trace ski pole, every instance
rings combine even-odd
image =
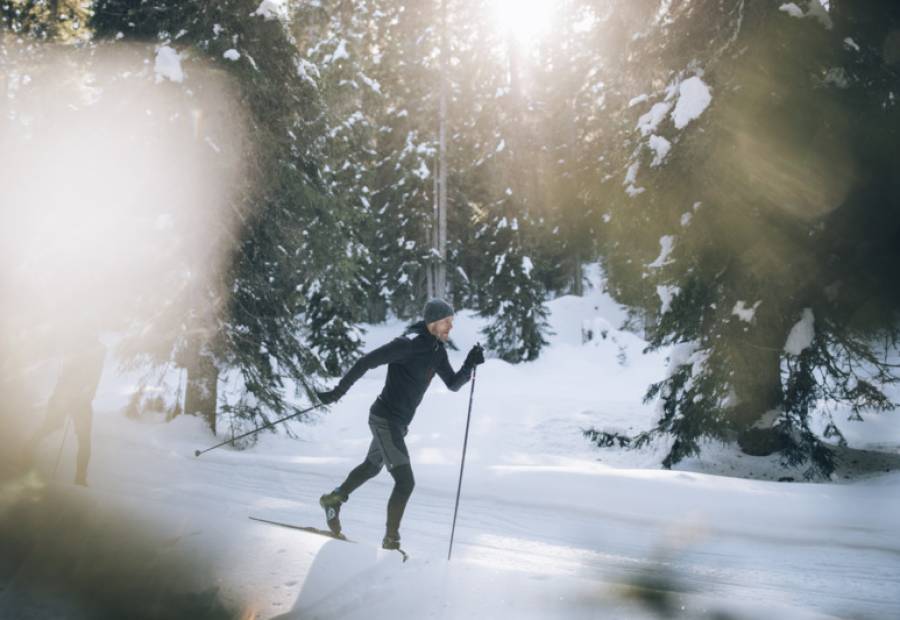
[[[474,366],[472,374],[472,379],[465,432],[459,480],[455,504],[448,555],[448,563],[451,558],[459,503],[464,469],[470,423],[475,385],[477,366]]]
[[[291,415],[266,424],[241,435],[224,441],[203,450],[195,450],[195,457],[199,457],[200,455],[227,444],[254,434],[267,428],[270,428],[277,424],[288,420],[323,406],[325,405],[325,403],[321,403],[297,412]]]
[[[55,480],[58,468],[61,458],[61,456],[67,437],[69,426],[71,422],[71,417],[67,415],[66,418],[66,422],[63,435],[58,453],[53,472],[53,477]]]

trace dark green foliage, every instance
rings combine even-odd
[[[308,295],[308,309],[305,315],[305,327],[308,331],[307,342],[322,362],[325,372],[332,377],[340,377],[347,369],[347,360],[352,360],[357,356],[361,345],[362,334],[355,325],[355,317],[339,306],[333,306],[327,293],[318,292]]]
[[[351,331],[328,330],[316,333],[312,344],[303,340],[298,317],[316,318],[327,312],[354,321],[358,295],[352,287],[354,268],[345,251],[346,240],[339,222],[352,220],[318,174],[323,157],[318,139],[325,130],[321,98],[316,84],[297,69],[302,63],[293,39],[280,21],[253,15],[260,3],[241,0],[218,2],[153,2],[106,0],[96,3],[93,24],[96,36],[159,41],[172,45],[187,46],[216,62],[235,77],[241,106],[248,112],[250,148],[243,156],[253,163],[234,207],[240,226],[222,241],[230,245],[231,259],[206,292],[192,293],[192,308],[184,321],[188,338],[173,333],[176,358],[189,369],[189,384],[232,368],[240,372],[247,394],[233,413],[247,416],[282,415],[296,410],[285,398],[286,381],[292,381],[309,394],[322,367],[318,356],[327,348],[326,371],[333,373],[358,352],[359,340]],[[322,297],[305,298],[299,293],[328,274],[335,275],[325,309],[321,308]],[[196,376],[198,359],[212,359],[209,370]],[[242,55],[238,61],[223,60],[224,51],[234,48]]]
[[[486,255],[491,258],[487,266],[494,273],[487,278],[486,288],[489,293],[482,298],[479,312],[492,320],[484,330],[487,348],[496,352],[501,359],[514,363],[536,359],[541,349],[546,343],[544,336],[548,330],[547,317],[548,313],[544,305],[543,288],[538,280],[532,276],[533,266],[532,258],[526,255],[519,240],[524,231],[519,229],[527,225],[515,219],[509,221],[504,217],[495,222],[493,227],[486,227]]]
[[[660,434],[674,436],[666,467],[699,450],[704,439],[729,440],[756,452],[778,451],[789,465],[809,463],[808,476],[828,475],[834,463],[811,424],[825,403],[846,405],[855,416],[892,407],[883,388],[896,380],[885,353],[897,347],[900,291],[894,284],[900,249],[900,176],[895,173],[899,135],[900,15],[897,4],[883,0],[798,3],[807,16],[796,19],[775,4],[740,0],[604,3],[569,0],[557,3],[549,36],[521,46],[490,21],[487,0],[431,0],[415,3],[375,0],[291,4],[283,20],[255,16],[259,1],[100,0],[92,5],[91,27],[99,45],[122,39],[184,50],[229,75],[248,125],[247,174],[230,205],[237,225],[220,227],[215,249],[227,257],[224,268],[200,280],[183,277],[206,259],[195,255],[170,270],[176,316],[151,298],[132,299],[145,336],[129,343],[133,359],[176,363],[192,371],[187,382],[215,386],[221,374],[239,370],[248,393],[225,411],[239,417],[286,413],[288,386],[309,392],[318,376],[341,374],[360,351],[359,322],[419,317],[434,255],[438,95],[442,82],[448,90],[448,276],[450,301],[488,317],[487,346],[509,362],[534,360],[545,343],[547,293],[581,293],[583,264],[600,256],[611,295],[630,308],[629,325],[646,336],[651,349],[673,346],[679,362],[646,393],[660,404],[659,424],[633,442],[640,445]],[[0,2],[5,27],[23,37],[71,39],[75,3]],[[697,117],[677,127],[673,115],[683,87],[708,85],[712,103]],[[784,350],[791,329],[809,310],[814,338],[797,356]],[[441,6],[447,6],[448,66],[441,65]],[[842,440],[831,423],[824,438]],[[239,60],[222,58],[232,48]]]
[[[430,249],[433,231],[438,118],[437,107],[439,72],[437,60],[429,54],[438,43],[434,26],[438,20],[437,2],[423,2],[400,5],[391,1],[377,4],[383,16],[377,23],[379,56],[372,59],[370,74],[381,86],[383,95],[372,116],[377,129],[372,144],[375,155],[372,168],[370,214],[369,225],[361,231],[372,258],[365,269],[370,285],[370,306],[379,319],[385,317],[389,309],[397,317],[414,320],[419,318],[422,306],[428,296],[426,272],[433,260]]]
[[[87,4],[78,0],[1,0],[0,5],[0,22],[3,28],[19,36],[25,36],[40,40],[68,41],[86,37],[88,33],[86,23],[89,17],[89,10]]]
[[[622,448],[629,447],[632,442],[632,438],[615,432],[601,431],[594,429],[589,429],[582,431],[583,436],[601,448],[612,447],[617,447]]]
[[[641,310],[651,348],[690,342],[694,355],[648,391],[647,399],[660,398],[663,412],[657,427],[637,440],[638,445],[659,433],[675,437],[666,467],[698,451],[702,438],[733,439],[748,447],[766,434],[787,465],[809,464],[808,477],[827,476],[835,466],[830,451],[810,429],[821,403],[846,403],[853,411],[891,408],[882,388],[897,380],[885,359],[876,354],[884,340],[895,343],[898,337],[897,288],[891,284],[899,250],[900,212],[898,177],[888,169],[896,162],[900,115],[888,83],[896,85],[900,67],[890,54],[900,18],[896,4],[832,2],[830,13],[803,2],[807,17],[793,18],[773,5],[735,1],[672,6],[663,21],[652,16],[650,6],[617,15],[622,26],[642,33],[625,44],[628,58],[609,91],[620,93],[611,114],[624,137],[608,155],[609,179],[598,189],[606,194],[604,261],[614,297]],[[670,117],[682,84],[698,76],[711,88],[712,102],[700,117],[678,128]],[[814,339],[797,357],[785,351],[785,342],[806,308],[814,319]],[[672,149],[660,160],[649,143],[650,135],[667,140]],[[654,104],[668,106],[660,123],[650,126],[645,116]],[[667,235],[673,250],[664,257],[661,244]],[[753,307],[750,321],[737,316]],[[634,128],[641,122],[649,128],[644,134]]]

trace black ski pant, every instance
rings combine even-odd
[[[375,476],[386,466],[395,483],[388,503],[387,512],[386,533],[391,536],[399,536],[399,528],[405,508],[414,488],[415,482],[404,438],[409,428],[373,415],[369,417],[369,424],[373,437],[365,460],[350,472],[345,481],[336,489],[345,499],[360,486]]]

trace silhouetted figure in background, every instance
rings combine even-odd
[[[72,334],[63,354],[61,370],[54,390],[48,402],[46,416],[42,425],[31,437],[26,445],[26,455],[30,459],[43,438],[63,426],[67,416],[71,417],[78,441],[78,447],[75,483],[87,487],[87,471],[91,455],[91,437],[93,412],[92,405],[102,373],[106,351],[96,332],[88,331]]]

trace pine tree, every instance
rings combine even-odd
[[[372,225],[363,233],[372,258],[367,277],[379,299],[373,304],[402,318],[418,318],[427,295],[427,273],[435,258],[430,251],[433,228],[437,143],[438,62],[433,52],[437,45],[437,4],[433,2],[402,4],[382,3],[377,28],[377,53],[373,54],[371,71],[384,91],[384,101],[377,113],[376,157],[371,197]],[[377,311],[378,318],[385,316]]]
[[[375,157],[374,145],[376,129],[372,111],[380,109],[384,96],[380,84],[370,76],[369,51],[372,44],[371,29],[376,3],[365,0],[353,0],[326,7],[316,5],[300,6],[292,21],[300,49],[307,51],[308,72],[314,73],[322,100],[326,129],[319,139],[324,182],[332,200],[341,203],[341,218],[333,223],[339,233],[328,241],[344,248],[344,256],[334,264],[326,277],[310,281],[303,291],[307,301],[303,319],[305,338],[323,361],[328,374],[337,376],[344,372],[359,354],[362,333],[354,326],[368,316],[365,311],[370,292],[364,271],[371,258],[363,232],[369,228],[372,217],[370,209]]]
[[[86,27],[89,16],[88,4],[75,0],[51,0],[47,1],[31,0],[3,0],[0,4],[0,16],[4,29],[16,35],[44,41],[67,42],[86,38],[89,34]]]
[[[544,305],[543,287],[532,274],[534,267],[532,259],[525,253],[519,240],[522,226],[517,218],[508,221],[504,216],[492,226],[485,226],[489,256],[493,257],[494,274],[488,279],[485,287],[488,292],[481,304],[480,313],[493,319],[484,331],[488,349],[496,352],[500,358],[513,363],[535,360],[546,343],[544,336],[548,330],[547,311]]]
[[[312,297],[312,304],[303,295],[315,281],[324,282],[335,267],[338,274],[353,273],[346,265],[346,239],[337,223],[344,219],[345,206],[333,197],[319,173],[322,158],[320,138],[325,129],[318,83],[308,73],[309,62],[298,53],[296,43],[285,24],[289,16],[270,12],[268,4],[241,0],[212,3],[188,2],[157,2],[152,5],[136,0],[106,0],[96,3],[92,25],[98,39],[150,40],[185,47],[218,63],[238,84],[239,103],[247,110],[254,162],[233,206],[240,223],[235,233],[224,238],[231,259],[204,289],[192,289],[189,315],[167,319],[168,329],[156,339],[170,344],[176,360],[188,370],[186,411],[200,410],[215,428],[217,382],[221,372],[232,369],[240,373],[247,395],[230,413],[251,418],[298,411],[284,392],[292,382],[309,394],[323,365],[299,334],[298,323],[321,298]],[[334,370],[358,344],[358,335],[349,330],[342,336],[329,330],[328,338],[346,344],[327,364]],[[353,290],[335,286],[329,299],[332,310],[347,308]],[[138,351],[153,345],[141,339],[132,346]]]
[[[540,193],[537,198],[542,204],[543,224],[539,241],[538,277],[547,289],[559,293],[584,294],[584,264],[595,260],[598,213],[590,195],[597,172],[596,131],[590,126],[602,113],[605,95],[601,84],[595,84],[592,78],[599,63],[590,26],[595,18],[594,7],[576,0],[568,0],[556,4],[546,36],[542,38],[534,68],[532,104],[537,118],[536,143],[539,155],[536,173],[540,175]]]
[[[456,66],[452,101],[459,102],[452,124],[453,130],[451,142],[457,151],[452,162],[454,173],[451,183],[455,208],[468,207],[466,218],[457,220],[456,226],[470,228],[467,238],[467,247],[460,247],[456,253],[470,282],[471,296],[480,314],[492,320],[484,331],[488,347],[508,362],[535,360],[544,344],[548,329],[544,287],[537,275],[535,250],[540,233],[530,211],[540,209],[539,185],[533,172],[536,159],[527,94],[520,88],[516,46],[485,20],[461,20],[454,25],[457,42],[454,52]],[[461,13],[487,15],[489,7],[483,2],[465,3]]]
[[[656,429],[640,438],[639,445],[655,434],[671,435],[674,443],[663,465],[670,466],[699,450],[701,438],[734,439],[750,454],[780,453],[786,465],[808,464],[807,477],[829,475],[834,456],[811,430],[810,421],[822,402],[847,404],[852,410],[890,408],[883,387],[897,380],[881,353],[885,342],[896,343],[898,335],[897,294],[885,267],[896,259],[898,227],[897,178],[889,171],[895,159],[900,118],[891,93],[899,71],[890,34],[900,19],[896,5],[884,2],[831,2],[829,8],[816,0],[791,7],[742,2],[708,2],[693,6],[637,7],[618,16],[617,30],[632,34],[611,90],[618,91],[613,116],[624,138],[610,154],[609,168],[616,176],[606,184],[606,262],[612,290],[621,301],[643,309],[651,348],[674,345],[671,375],[650,388],[647,398],[659,398],[662,414]]]

